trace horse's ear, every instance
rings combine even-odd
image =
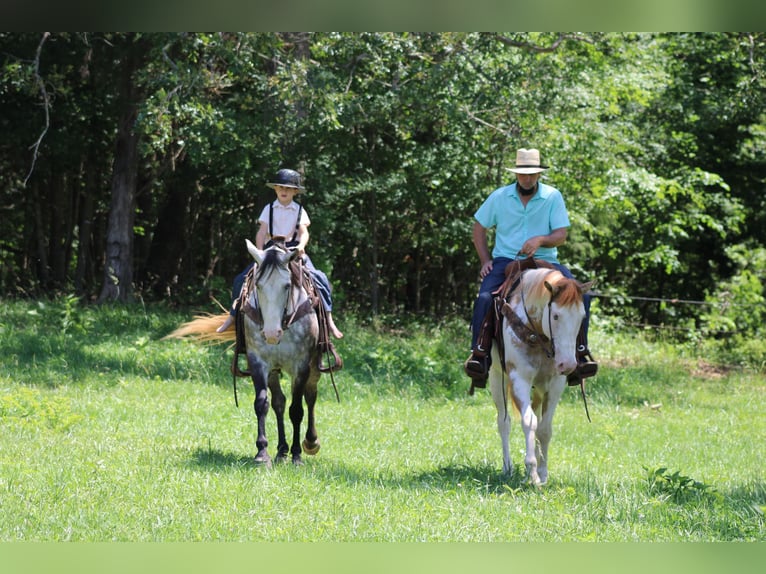
[[[255,260],[258,265],[261,265],[264,257],[266,253],[257,248],[249,239],[246,239],[246,245],[248,251]]]
[[[561,287],[556,287],[552,286],[547,280],[543,282],[545,287],[551,294],[551,298],[553,299],[558,293],[561,289]]]
[[[584,294],[591,290],[597,281],[593,280],[586,283],[578,283],[578,287],[581,293]]]
[[[288,262],[291,262],[298,258],[300,255],[300,253],[298,249],[291,251],[290,255],[288,259]]]

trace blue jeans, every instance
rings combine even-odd
[[[493,297],[492,293],[500,287],[505,279],[505,268],[514,259],[503,257],[493,258],[493,268],[482,281],[479,292],[474,304],[473,316],[471,325],[472,335],[471,349],[475,348],[482,322],[492,307]],[[582,326],[585,342],[587,349],[587,339],[591,299],[591,294],[584,294],[583,300],[586,313]],[[568,268],[559,263],[552,263],[565,277],[572,279],[574,278]]]
[[[308,255],[304,255],[304,263],[312,278],[325,309],[328,313],[332,311],[332,291],[330,283],[325,273],[315,268],[311,260]],[[234,315],[233,302],[238,299],[247,274],[254,267],[254,262],[246,267],[242,272],[235,277],[233,281],[232,298],[232,307],[229,314]]]

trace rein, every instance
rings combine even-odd
[[[523,276],[522,274],[518,287],[521,291],[522,306],[526,317],[526,322],[513,310],[509,303],[509,299],[504,299],[502,305],[501,312],[505,317],[517,337],[531,347],[542,346],[548,358],[555,356],[555,343],[554,339],[547,336],[534,328],[534,323],[529,315],[525,300],[523,285]],[[551,308],[553,301],[552,295],[547,305],[548,309],[549,331],[552,336]]]
[[[549,339],[544,333],[540,333],[533,329],[534,323],[529,315],[525,300],[523,285],[523,274],[520,280],[520,284],[522,305],[529,324],[529,325],[533,326],[528,328],[532,331],[532,338],[536,340],[539,339],[543,345]],[[551,334],[549,348],[544,348],[547,357],[551,358],[555,356],[555,341],[553,336],[552,323],[552,305],[554,297],[552,293],[547,305],[548,309],[548,315],[549,331]]]

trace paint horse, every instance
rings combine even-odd
[[[546,268],[525,270],[508,295],[497,300],[497,307],[501,317],[500,329],[502,340],[492,348],[492,364],[489,375],[491,392],[497,411],[497,424],[502,444],[504,473],[511,474],[513,470],[509,446],[510,418],[507,406],[509,396],[519,414],[526,444],[525,464],[528,482],[536,486],[545,484],[548,477],[548,450],[552,434],[552,422],[556,407],[566,386],[566,375],[572,372],[577,365],[575,351],[577,334],[585,314],[583,295],[592,287],[592,282],[582,284],[572,279],[567,279],[557,270]],[[500,351],[505,355],[501,362]]]
[[[265,428],[269,405],[269,390],[271,394],[271,405],[276,415],[278,436],[277,461],[287,460],[288,447],[284,422],[286,399],[281,387],[281,375],[283,371],[292,379],[289,415],[293,430],[292,441],[289,450],[294,464],[302,464],[301,452],[311,455],[318,453],[320,444],[315,425],[315,405],[317,398],[317,385],[320,375],[317,345],[320,330],[315,303],[297,274],[291,272],[291,265],[299,255],[297,251],[290,252],[276,245],[264,250],[258,249],[247,239],[247,249],[256,262],[252,278],[246,282],[247,290],[242,311],[247,362],[255,390],[254,408],[258,427],[255,463],[271,467]],[[300,431],[304,415],[304,400],[308,414],[306,434],[301,446]]]

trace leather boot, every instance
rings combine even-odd
[[[473,380],[473,386],[481,388],[486,387],[486,382],[491,362],[489,355],[478,347],[473,350],[471,354],[464,364],[465,373]]]
[[[574,371],[567,376],[567,382],[569,386],[577,386],[581,384],[582,380],[596,375],[598,371],[598,365],[593,358],[585,342],[585,337],[582,327],[577,337],[576,348],[576,355],[578,364]]]
[[[490,354],[495,327],[495,312],[493,308],[490,308],[482,322],[476,341],[477,341],[470,356],[464,364],[464,370],[468,376],[473,380],[469,391],[469,395],[473,394],[474,388],[485,388],[491,363],[491,359]]]

